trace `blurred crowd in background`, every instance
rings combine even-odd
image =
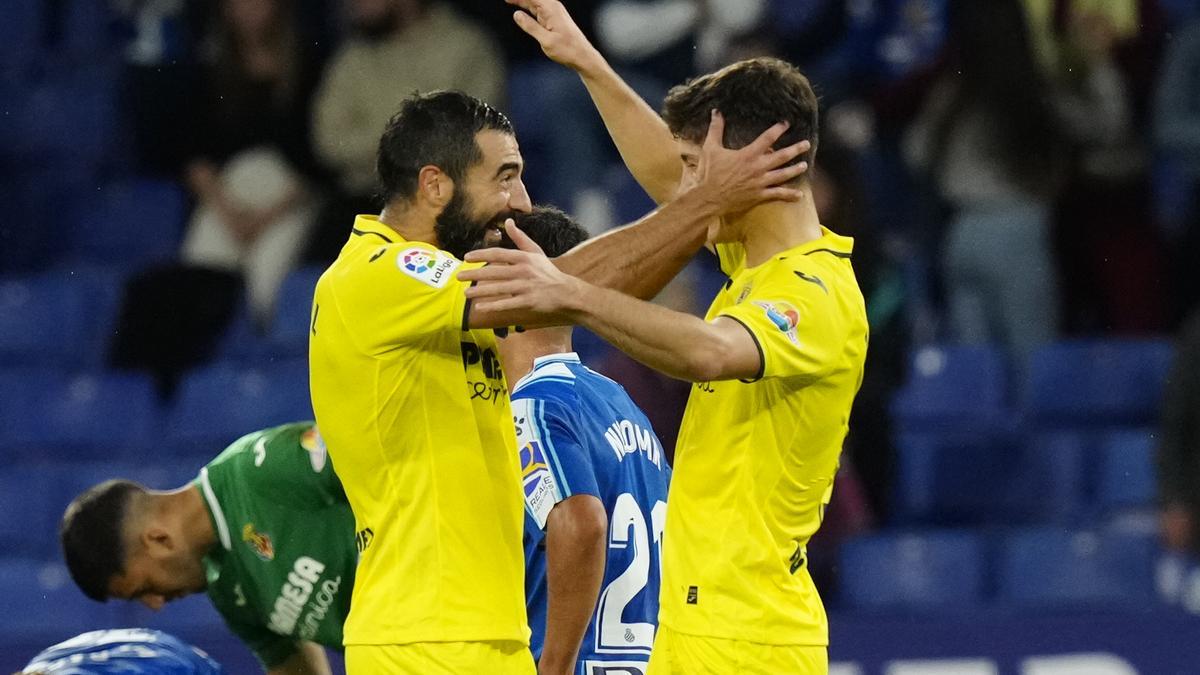
[[[1163,339],[1177,334],[1193,315],[1180,362],[1197,363],[1200,320],[1200,2],[1177,0],[566,0],[573,16],[630,84],[655,107],[672,85],[743,57],[770,54],[795,62],[808,74],[822,100],[821,144],[812,180],[823,224],[856,239],[854,264],[867,301],[872,337],[866,377],[854,416],[827,539],[893,520],[897,476],[893,402],[923,345],[985,346],[1001,356],[1010,402],[1021,397],[1041,349],[1067,338]],[[569,210],[595,234],[638,217],[654,206],[625,171],[578,77],[547,60],[510,19],[512,7],[494,0],[14,0],[0,28],[0,276],[10,281],[57,274],[104,278],[117,300],[96,356],[72,363],[149,372],[166,406],[190,372],[229,355],[231,342],[269,340],[282,316],[307,318],[304,292],[288,296],[288,279],[311,279],[337,255],[356,213],[375,213],[374,155],[381,129],[406,94],[442,88],[462,89],[507,111],[517,128],[531,197]],[[1179,365],[1163,412],[1151,403],[1166,470],[1164,531],[1175,548],[1194,547],[1200,487],[1200,367]],[[689,387],[653,373],[586,337],[580,349],[595,367],[625,384],[671,447]],[[659,300],[680,309],[701,311],[723,280],[712,262],[700,258]],[[0,310],[16,317],[26,299],[0,296]]]

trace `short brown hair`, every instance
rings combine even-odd
[[[719,110],[725,119],[724,146],[735,149],[746,146],[774,124],[785,120],[790,126],[774,146],[777,150],[807,139],[811,144],[810,150],[794,161],[808,161],[811,167],[816,154],[818,138],[818,100],[809,80],[792,64],[777,58],[761,57],[737,62],[719,70],[693,79],[671,89],[664,103],[663,117],[673,134],[686,141],[702,143],[706,137],[713,109]]]

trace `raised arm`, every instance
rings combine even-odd
[[[810,148],[807,140],[774,152],[770,148],[786,130],[786,124],[776,124],[744,148],[735,151],[723,147],[724,122],[716,110],[701,152],[703,171],[696,185],[639,221],[590,240],[553,261],[560,270],[589,283],[643,299],[653,298],[707,240],[708,231],[723,214],[742,211],[765,201],[781,200],[796,201],[802,197],[799,190],[783,186],[807,170],[807,163],[787,164]],[[473,304],[467,308],[467,325],[471,328],[545,325],[560,322],[563,318],[524,310],[485,311]],[[459,280],[482,283],[506,272],[483,268],[459,273]],[[488,249],[488,262],[507,262],[520,251]],[[467,261],[484,260],[479,250],[468,254]]]
[[[549,58],[575,71],[581,78],[596,106],[628,169],[646,191],[657,203],[662,204],[674,197],[680,181],[682,172],[677,143],[661,118],[610,66],[599,51],[587,39],[559,0],[505,0],[523,10],[514,13],[514,19],[520,28],[537,40]]]

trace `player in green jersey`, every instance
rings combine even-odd
[[[112,598],[139,601],[155,610],[180,597],[205,590],[233,632],[247,644],[270,674],[330,673],[330,667],[321,645],[341,649],[343,622],[348,613],[357,555],[353,513],[312,421],[257,431],[238,440],[202,469],[194,482],[173,491],[155,491],[126,480],[109,480],[86,491],[73,501],[63,516],[60,535],[67,566],[83,593],[100,602]]]

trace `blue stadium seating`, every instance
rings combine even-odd
[[[1155,460],[1155,434],[1149,429],[1123,429],[1101,434],[1098,440],[1100,470],[1095,492],[1096,504],[1102,512],[1151,507],[1155,502],[1157,491]]]
[[[274,318],[267,337],[272,352],[280,356],[301,356],[307,353],[308,339],[311,322],[311,312],[314,289],[318,279],[325,269],[321,267],[306,267],[293,272],[286,278],[279,294]]]
[[[985,592],[987,550],[984,538],[976,532],[951,530],[916,534],[883,534],[864,537],[848,541],[842,549],[840,563],[843,602],[847,607],[857,609],[921,609],[969,606],[982,600]]]
[[[7,462],[0,466],[0,550],[5,555],[22,555],[41,556],[51,554],[57,546],[56,527],[61,510],[56,511],[53,482],[51,474],[39,467],[27,467]]]
[[[893,491],[893,518],[897,524],[975,524],[1029,522],[1069,522],[1083,515],[1086,509],[1087,482],[1085,469],[1087,444],[1082,436],[1068,434],[1040,434],[1029,438],[983,433],[926,432],[898,434],[896,439],[897,457],[896,478]]]
[[[187,197],[177,183],[161,180],[137,179],[102,186],[95,196],[95,202],[77,222],[71,244],[75,256],[88,260],[119,262],[131,270],[152,263],[176,259],[180,245],[187,213]]]
[[[83,319],[88,313],[87,298],[83,282],[60,275],[42,275],[37,277],[7,280],[0,283],[0,363],[19,364],[58,364],[71,361],[84,340],[88,331]]]
[[[312,418],[306,358],[254,366],[222,363],[196,371],[184,380],[168,424],[168,434],[181,450],[196,454],[215,452],[240,436],[255,430],[279,424]]]
[[[43,365],[57,367],[90,367],[103,361],[107,329],[114,319],[117,300],[116,286],[112,276],[103,274],[97,270],[81,270],[77,273],[70,271],[56,271],[29,277],[8,278],[0,281],[0,365]]]
[[[999,558],[999,592],[1001,599],[1022,604],[1050,605],[1140,603],[1153,599],[1153,573],[1157,552],[1154,533],[1126,533],[1113,530],[1077,530],[1043,527],[1016,532],[1005,538]]]
[[[18,134],[8,152],[28,162],[55,167],[72,165],[98,169],[115,155],[118,138],[119,112],[117,97],[117,83],[120,71],[111,63],[94,62],[50,71],[47,76],[31,81],[23,107],[17,110],[14,123]]]
[[[80,458],[97,457],[127,457],[137,453],[148,444],[160,421],[160,413],[153,383],[146,376],[115,373],[69,375],[53,370],[24,370],[0,373],[0,382],[9,382],[23,390],[25,412],[15,419],[0,433],[11,452],[21,456],[36,456],[42,454]]]
[[[1041,426],[1088,425],[1130,426],[1154,423],[1172,356],[1171,343],[1161,340],[1129,341],[1084,341],[1053,344],[1038,350],[1032,357],[1024,408],[1026,418]]]
[[[945,430],[984,430],[996,428],[1006,420],[1008,386],[1005,361],[999,350],[983,347],[945,346],[932,346],[919,349],[913,353],[906,382],[893,398],[891,413],[899,428],[916,431]]]
[[[112,603],[99,603],[89,599],[77,588],[62,564],[24,558],[0,558],[0,596],[9,610],[0,614],[0,630],[6,639],[40,639],[47,645],[66,639],[86,630],[117,627],[119,622],[118,607]]]

